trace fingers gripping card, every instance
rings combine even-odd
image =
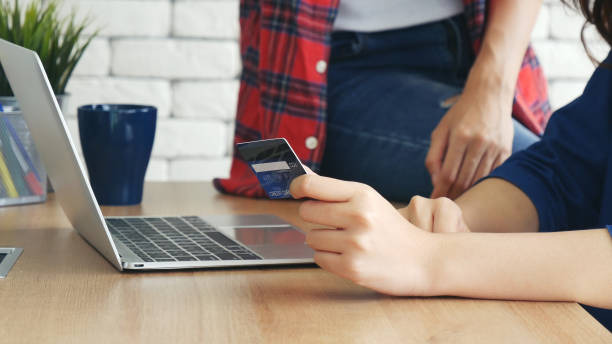
[[[274,199],[291,198],[289,190],[290,185],[293,179],[301,175],[307,174],[299,159],[288,143],[284,138],[265,140],[240,143],[236,146],[239,153],[252,169],[269,198]]]

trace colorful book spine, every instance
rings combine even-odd
[[[1,121],[0,124],[0,149],[4,156],[5,164],[8,170],[18,194],[18,196],[24,196],[29,194],[24,177],[21,167],[17,158],[10,145],[10,141],[8,133],[5,127]]]
[[[8,197],[13,198],[19,197],[18,193],[13,182],[4,158],[2,151],[0,149],[0,177],[6,188],[7,193]]]

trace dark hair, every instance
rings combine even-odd
[[[594,25],[599,33],[608,44],[608,45],[612,46],[612,30],[611,26],[612,22],[612,0],[562,0],[563,3],[573,6],[581,12],[586,19],[585,24],[582,29],[581,36],[582,41],[589,56],[593,59],[592,55],[587,46],[585,36],[585,30],[588,24]]]

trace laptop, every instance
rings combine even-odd
[[[298,229],[272,215],[175,216],[171,217],[103,217],[85,173],[41,62],[37,53],[0,39],[0,62],[19,104],[35,145],[55,190],[56,197],[71,224],[85,240],[119,270],[148,270],[300,264],[313,264],[313,252],[305,243],[305,235]]]

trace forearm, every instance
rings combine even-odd
[[[460,207],[466,224],[470,231],[475,232],[537,232],[539,228],[539,223],[538,214],[535,207],[529,198],[518,188],[512,184],[504,180],[496,178],[492,178],[483,181],[469,190],[455,201]]]
[[[603,229],[566,232],[544,233],[519,233],[492,234],[476,233],[454,234],[435,234],[439,249],[433,288],[435,294],[477,298],[513,300],[558,301],[571,301],[604,308],[612,308],[612,294],[610,290],[612,283],[612,239],[608,231]]]
[[[511,104],[520,69],[542,1],[543,0],[491,0],[490,4],[486,30],[481,47],[466,83],[466,92],[474,89],[483,88],[504,98]]]

